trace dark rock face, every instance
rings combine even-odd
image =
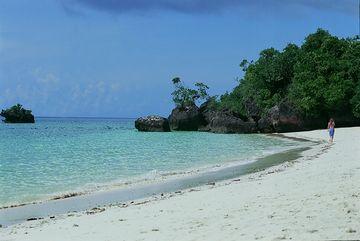
[[[140,131],[149,132],[166,132],[170,131],[170,128],[168,120],[166,118],[158,116],[148,116],[146,117],[142,117],[138,118],[135,122],[135,128]]]
[[[35,123],[35,119],[31,112],[31,110],[24,109],[21,104],[18,104],[8,109],[4,110],[1,111],[0,116],[4,117],[6,119],[2,120],[6,123]]]
[[[180,131],[197,131],[201,123],[201,117],[199,109],[196,105],[189,105],[191,106],[180,107],[180,106],[173,109],[168,119],[169,119],[170,128],[171,130]]]
[[[260,110],[253,101],[249,100],[246,104],[245,108],[247,112],[247,116],[242,116],[229,110],[220,110],[208,101],[204,103],[198,108],[195,104],[185,107],[176,107],[172,112],[168,119],[157,116],[151,116],[137,119],[134,126],[140,131],[168,131],[172,130],[179,131],[202,131],[218,133],[271,133],[278,132],[278,133],[326,128],[326,126],[329,116],[322,116],[315,118],[303,118],[290,103],[285,101],[278,104],[269,109],[261,118]],[[335,119],[336,127],[355,126],[360,125],[360,120],[352,116],[346,111],[343,113],[330,115]]]
[[[264,117],[261,118],[258,122],[258,129],[262,132],[268,133],[273,132],[287,132],[304,130],[305,129],[303,120],[300,116],[295,110],[289,103],[284,102],[275,106],[268,110]]]
[[[200,107],[199,109],[201,117],[200,120],[200,128],[202,131],[206,131],[206,130],[210,131],[209,126],[209,124],[214,116],[216,112],[216,110],[214,110],[209,106],[209,102],[204,102]]]
[[[245,121],[234,113],[230,111],[226,110],[216,110],[209,108],[208,103],[206,102],[200,106],[200,112],[202,117],[201,120],[201,127],[198,129],[201,131],[209,131],[217,133],[252,133],[256,132],[256,122]]]
[[[247,99],[249,100],[245,101],[245,107],[247,114],[249,118],[256,122],[261,118],[261,113],[260,109],[257,105],[255,101],[251,99]]]
[[[256,132],[256,123],[254,122],[246,122],[239,118],[235,116],[230,112],[222,111],[218,111],[216,112],[212,112],[209,116],[210,121],[209,122],[208,126],[210,130],[211,131],[217,133],[252,133]]]
[[[322,128],[325,128],[329,119],[329,118],[333,118],[335,120],[336,126],[337,127],[344,127],[359,126],[360,124],[360,119],[355,117],[348,112],[346,113],[339,114],[335,114],[333,115],[328,117],[321,122],[322,126]]]

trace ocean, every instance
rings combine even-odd
[[[119,188],[144,182],[156,182],[179,175],[190,175],[233,165],[244,164],[254,161],[260,157],[298,147],[299,142],[257,134],[218,134],[202,132],[180,132],[162,133],[138,132],[134,127],[134,119],[65,118],[37,118],[35,124],[0,124],[0,207],[48,200],[68,193],[88,193],[115,188]]]

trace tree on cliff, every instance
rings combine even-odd
[[[295,44],[289,44],[282,53],[272,48],[263,50],[260,54],[260,58],[254,62],[249,62],[244,59],[240,65],[245,72],[244,78],[239,80],[239,85],[234,89],[232,93],[223,95],[221,98],[222,106],[244,115],[248,114],[246,110],[246,103],[253,103],[262,112],[270,108],[280,101],[281,99],[285,97],[288,86],[290,83],[294,73],[294,63],[296,62],[299,49]]]
[[[299,47],[294,44],[289,44],[281,51],[271,48],[262,51],[258,60],[250,62],[246,60],[241,62],[240,67],[245,73],[243,78],[239,80],[239,85],[231,92],[221,96],[219,105],[223,108],[227,108],[244,115],[249,115],[249,106],[258,110],[259,115],[264,115],[269,108],[284,101],[291,102],[296,109],[305,117],[324,117],[330,115],[352,115],[360,117],[360,42],[354,39],[340,39],[319,28],[316,32],[306,37],[304,43]]]
[[[209,96],[207,92],[209,88],[208,86],[203,83],[199,82],[195,83],[196,88],[198,89],[192,89],[185,86],[179,77],[176,77],[172,79],[173,86],[174,84],[175,89],[171,94],[173,98],[173,100],[176,106],[183,107],[195,104],[197,102],[195,101],[203,100],[207,99]]]
[[[292,83],[289,89],[289,98],[306,116],[313,117],[324,116],[328,115],[350,113],[353,111],[349,100],[355,95],[355,88],[360,76],[360,43],[347,39],[341,39],[330,35],[327,31],[319,29],[316,33],[309,35],[301,47],[301,51],[296,65]]]
[[[4,122],[9,123],[34,123],[35,121],[34,117],[31,110],[24,109],[22,105],[21,104],[17,104],[8,109],[4,110],[1,111],[0,116],[4,117],[5,118]]]

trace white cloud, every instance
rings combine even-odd
[[[5,108],[16,103],[21,103],[27,108],[32,109],[35,115],[40,116],[113,116],[129,107],[123,100],[132,96],[132,92],[129,92],[129,87],[123,89],[120,81],[108,80],[89,80],[81,82],[69,79],[65,79],[57,73],[53,72],[41,67],[38,67],[31,70],[25,70],[15,81],[7,82],[6,87],[0,94],[0,99],[1,107]]]
[[[35,78],[37,83],[44,84],[56,84],[59,82],[59,78],[53,73],[49,72],[46,71],[41,68],[37,68],[32,71],[32,72]]]

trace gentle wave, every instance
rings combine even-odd
[[[92,194],[90,193],[105,191],[122,188],[128,188],[140,185],[157,183],[173,179],[199,174],[218,171],[226,168],[249,164],[255,162],[259,158],[290,150],[294,148],[293,146],[291,147],[284,148],[279,148],[271,150],[264,150],[262,155],[255,156],[251,159],[237,160],[228,160],[227,162],[186,169],[185,170],[163,171],[153,170],[138,176],[129,177],[125,179],[119,179],[104,183],[88,183],[81,187],[73,190],[69,190],[65,192],[60,192],[50,193],[31,202],[25,203],[17,202],[19,203],[14,202],[0,207],[0,209],[11,207],[21,206],[29,204],[40,203],[45,201],[63,199],[81,195]]]
[[[93,192],[125,187],[145,183],[156,182],[185,175],[190,175],[215,170],[219,168],[251,162],[262,156],[293,148],[298,145],[295,141],[287,140],[255,134],[251,135],[232,135],[195,132],[149,133],[138,133],[134,128],[132,120],[108,119],[102,120],[42,119],[33,125],[10,125],[0,124],[0,139],[6,140],[0,147],[0,185],[2,189],[0,193],[0,206],[7,206],[26,203],[38,202],[72,194],[80,195]]]

